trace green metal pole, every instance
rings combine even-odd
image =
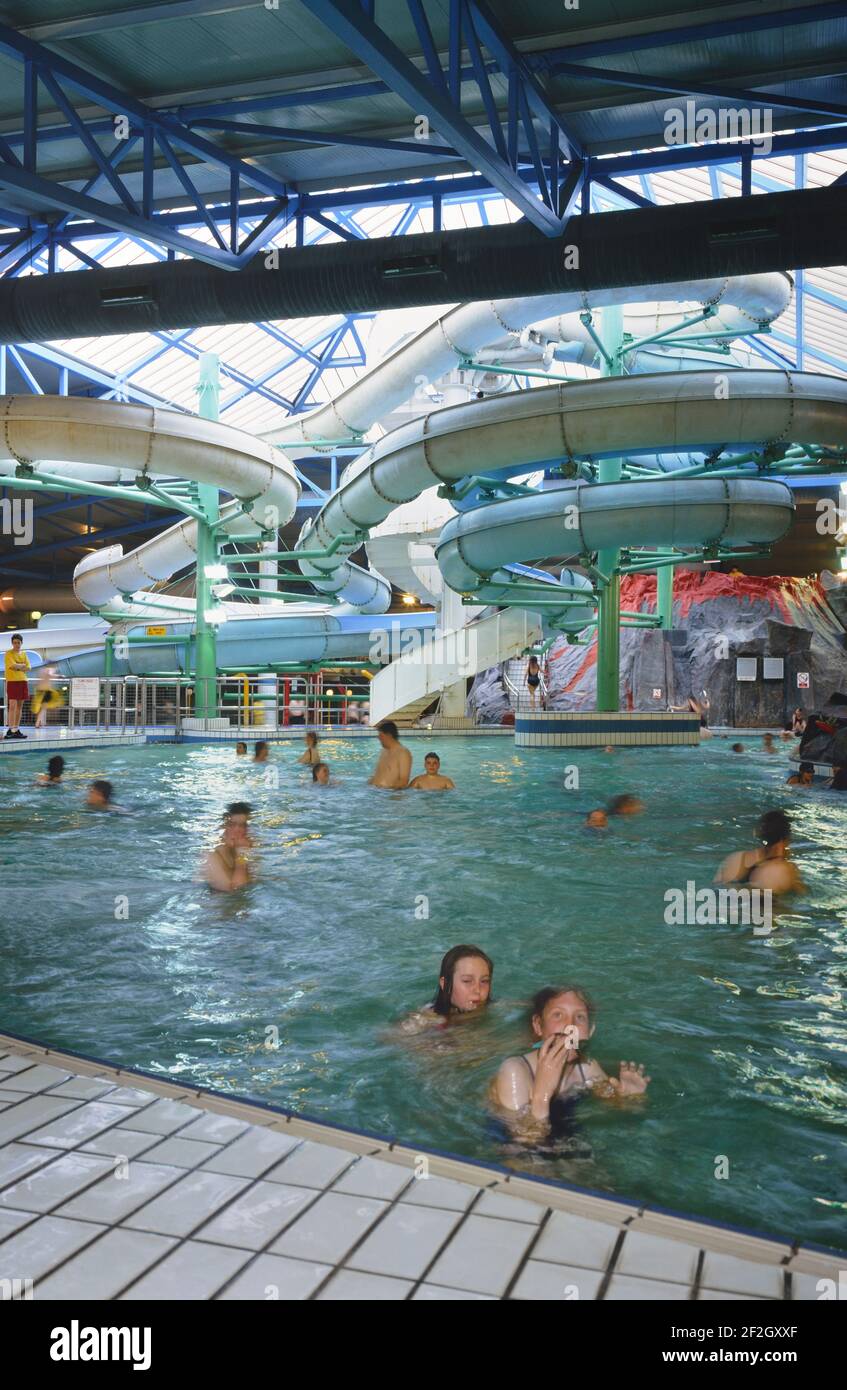
[[[104,646],[104,674],[105,678],[111,678],[113,670],[114,639],[111,634],[106,636]]]
[[[661,628],[665,630],[671,629],[673,625],[673,590],[675,566],[670,564],[658,568],[656,572],[657,580],[657,597],[656,612],[661,621]]]
[[[617,712],[619,708],[620,658],[620,576],[615,572],[620,561],[620,551],[615,547],[598,551],[597,568],[610,578],[598,588],[597,711]],[[623,370],[620,350],[623,344],[623,312],[621,306],[610,306],[602,311],[603,342],[607,356],[601,356],[602,376],[619,376]],[[620,481],[624,464],[621,458],[600,460],[598,482],[603,483]]]
[[[212,583],[205,574],[205,567],[218,562],[218,547],[215,526],[219,518],[219,492],[212,484],[198,484],[198,505],[205,517],[205,522],[198,522],[196,588],[196,646],[194,694],[195,716],[204,719],[214,717],[217,708],[216,695],[217,662],[215,626],[207,620],[207,611],[213,606]],[[220,393],[219,360],[216,354],[205,353],[201,356],[198,387],[199,403],[198,412],[201,418],[216,421],[219,417],[219,399]]]

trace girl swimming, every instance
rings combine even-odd
[[[505,1059],[492,1086],[492,1100],[515,1136],[534,1145],[549,1145],[553,1140],[572,1137],[572,1102],[589,1091],[603,1099],[619,1099],[643,1095],[651,1078],[634,1062],[620,1062],[619,1078],[609,1077],[598,1063],[584,1055],[595,1028],[594,1007],[586,992],[576,985],[545,986],[532,1000],[529,1023],[537,1041],[529,1052]]]
[[[48,761],[46,774],[41,774],[37,779],[36,786],[56,786],[61,785],[65,761],[63,757],[59,755],[53,755]]]
[[[490,1001],[494,965],[486,953],[474,945],[461,944],[449,949],[441,962],[438,984],[433,1000],[401,1022],[401,1029],[407,1033],[417,1033],[429,1028],[444,1029],[461,1018],[481,1012]]]

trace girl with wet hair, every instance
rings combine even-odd
[[[476,945],[460,944],[450,949],[442,959],[437,988],[431,1002],[402,1022],[401,1027],[404,1032],[416,1033],[432,1027],[445,1028],[459,1020],[483,1012],[490,1001],[494,965],[490,957]]]

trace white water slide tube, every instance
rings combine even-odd
[[[250,519],[265,525],[271,506],[283,525],[293,514],[300,488],[289,459],[266,442],[222,424],[151,407],[69,398],[27,396],[2,399],[7,460],[0,460],[0,473],[13,471],[18,461],[29,461],[60,476],[79,481],[125,481],[135,475],[182,477],[215,484],[238,498],[222,510],[235,530],[248,531]],[[381,415],[411,397],[420,378],[433,380],[486,342],[521,329],[554,311],[564,313],[582,307],[580,296],[572,294],[458,306],[374,368],[329,405],[304,416],[268,437],[302,444],[304,454],[320,447],[310,441],[361,434]],[[196,525],[189,518],[127,554],[117,545],[87,556],[74,573],[77,594],[89,608],[120,607],[120,595],[140,592],[152,583],[166,580],[196,560]],[[660,299],[733,307],[754,323],[769,322],[783,311],[790,297],[790,281],[781,274],[738,279],[618,289],[591,294],[592,306]],[[390,599],[390,585],[379,576],[351,565],[341,554],[341,564],[300,565],[321,591],[366,613],[384,612]],[[482,411],[493,402],[483,402],[458,409]],[[335,497],[328,505],[332,515],[340,517]],[[332,610],[342,616],[351,610],[340,607]],[[263,643],[264,659],[274,659]],[[336,496],[346,495],[346,484]]]
[[[776,441],[847,446],[847,381],[795,372],[753,371],[734,374],[729,397],[716,399],[713,372],[690,372],[606,379],[517,393],[444,409],[393,430],[348,468],[340,486],[302,536],[300,545],[328,547],[340,534],[377,525],[396,507],[435,485],[454,482],[482,465],[486,472],[558,458],[609,457],[674,449],[691,452],[724,445],[753,446]],[[626,545],[698,547],[712,543],[772,543],[792,524],[792,491],[782,482],[765,479],[675,478],[668,476],[607,484],[574,483],[553,491],[485,505],[455,516],[443,530],[437,548],[438,562],[447,585],[484,603],[498,603],[511,580],[503,565]],[[343,567],[343,544],[331,559],[320,562],[331,583],[333,567]],[[564,524],[574,503],[578,505],[578,531]]]

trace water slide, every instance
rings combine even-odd
[[[838,443],[844,422],[843,384],[827,378],[772,372],[736,372],[729,400],[714,399],[714,365],[708,374],[682,371],[502,394],[422,414],[381,437],[347,468],[336,492],[300,533],[300,549],[337,547],[331,558],[301,561],[301,569],[331,604],[262,605],[261,613],[233,603],[218,639],[221,665],[365,658],[371,644],[372,616],[385,611],[391,598],[387,577],[349,561],[354,545],[338,540],[352,529],[372,536],[371,561],[382,539],[391,541],[396,552],[388,570],[412,576],[433,596],[446,586],[493,606],[528,577],[569,595],[590,585],[582,574],[560,576],[521,567],[540,560],[609,545],[702,545],[716,539],[772,542],[791,524],[790,490],[773,480],[657,479],[606,485],[577,484],[475,508],[445,520],[432,489],[481,470],[518,474],[551,459],[626,455],[686,462],[693,453],[730,442],[740,447],[781,439]],[[333,401],[261,439],[213,422],[148,407],[73,399],[29,396],[5,399],[7,473],[22,459],[65,478],[123,481],[139,473],[212,482],[236,497],[223,511],[242,535],[252,519],[261,525],[272,506],[282,525],[293,513],[299,491],[292,460],[326,448],[325,440],[359,437],[424,383],[491,348],[495,365],[510,347],[525,352],[551,340],[550,313],[556,309],[555,334],[575,360],[595,350],[578,311],[587,307],[572,294],[460,306],[428,325]],[[126,555],[117,546],[89,555],[77,568],[74,587],[88,608],[122,612],[123,619],[166,622],[176,635],[191,632],[192,600],[181,601],[185,614],[165,619],[145,607],[143,590],[194,562],[196,525],[188,519]],[[791,296],[787,276],[769,275],[592,293],[592,306],[662,300],[658,309],[627,310],[642,337],[645,317],[660,331],[670,303],[707,305],[714,312],[709,328],[730,338],[779,316]],[[594,611],[589,604],[562,610],[559,621],[573,630]],[[183,648],[157,647],[154,664],[181,669]],[[579,505],[579,546],[562,526],[566,507]],[[97,670],[97,652],[71,659],[68,670]],[[132,648],[132,670],[149,664],[142,648]],[[437,573],[427,555],[437,534]],[[407,513],[392,530],[392,512]]]

